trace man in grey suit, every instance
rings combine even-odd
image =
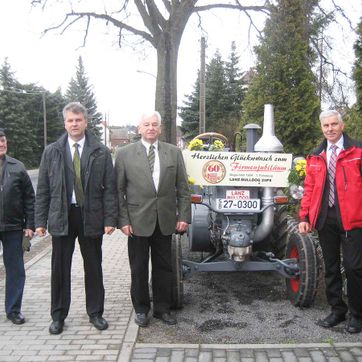
[[[170,325],[177,323],[175,316],[170,313],[172,284],[171,245],[172,234],[176,232],[182,233],[186,231],[191,218],[191,205],[188,181],[181,150],[175,146],[158,140],[161,130],[161,116],[157,111],[143,116],[139,124],[138,130],[142,138],[136,143],[123,147],[118,151],[115,164],[117,183],[119,207],[119,216],[118,225],[124,234],[128,236],[128,249],[131,272],[131,297],[136,314],[135,323],[143,327],[147,326],[149,322],[148,315],[150,308],[150,300],[148,282],[149,249],[151,250],[153,303],[153,316]]]

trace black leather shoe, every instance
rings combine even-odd
[[[362,318],[357,318],[353,316],[351,316],[346,327],[346,331],[349,333],[353,334],[356,333],[360,333],[362,330]]]
[[[95,317],[90,317],[89,321],[99,330],[106,330],[108,327],[108,322],[101,316],[93,316]]]
[[[25,323],[25,319],[23,315],[19,312],[12,312],[14,313],[9,313],[7,316],[8,319],[14,324],[20,325]]]
[[[64,322],[65,321],[53,321],[50,326],[49,329],[49,333],[54,335],[59,334],[63,332]]]
[[[164,323],[169,325],[173,325],[177,324],[177,321],[175,316],[167,312],[159,314],[160,313],[154,313],[153,316],[158,319],[159,319],[164,322]]]
[[[332,312],[332,313],[327,316],[326,318],[318,320],[316,324],[324,328],[331,328],[337,325],[346,320],[346,318],[344,314],[339,314],[341,315]]]
[[[136,313],[136,315],[134,321],[135,323],[141,327],[146,327],[148,325],[149,321],[149,320],[146,313]]]

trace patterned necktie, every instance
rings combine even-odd
[[[329,148],[333,150],[332,151],[329,163],[328,169],[329,189],[329,196],[328,201],[329,207],[332,207],[335,203],[335,183],[336,163],[337,155],[336,151],[338,147],[339,146],[333,145]]]
[[[149,148],[148,159],[151,172],[151,174],[153,174],[155,159],[155,150],[154,152],[155,147],[156,146],[152,145]]]
[[[82,183],[81,178],[81,167],[79,149],[79,144],[76,143],[72,146],[75,148],[73,158],[73,164],[75,176],[74,183],[74,189],[77,203],[81,206],[83,205],[84,199],[84,195]]]

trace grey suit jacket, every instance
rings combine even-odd
[[[120,148],[117,154],[115,164],[119,207],[118,228],[129,224],[133,226],[133,231],[136,236],[150,236],[154,232],[157,220],[163,235],[170,235],[175,232],[176,221],[184,221],[190,223],[191,219],[191,202],[187,176],[181,150],[173,145],[159,141],[160,177],[157,192],[154,185],[147,158],[146,149],[140,141]]]

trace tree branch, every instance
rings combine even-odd
[[[156,26],[157,25],[161,27],[161,29],[165,29],[166,21],[166,20],[162,15],[154,1],[155,0],[146,0],[146,2],[149,12],[151,19],[153,19],[154,26]]]
[[[162,0],[163,3],[166,9],[170,14],[171,11],[171,5],[169,1],[167,0]]]
[[[144,5],[143,1],[139,0],[134,0],[134,1],[141,16],[145,26],[153,36],[155,38],[157,38],[159,31],[158,27],[155,28],[151,18],[146,9]]]
[[[43,35],[50,31],[62,28],[65,23],[72,17],[76,17],[76,19],[67,24],[62,31],[63,32],[72,25],[83,18],[88,18],[101,19],[111,23],[115,26],[121,30],[125,30],[136,35],[140,36],[151,43],[154,47],[155,46],[153,37],[146,32],[135,28],[106,14],[99,14],[92,12],[73,12],[66,14],[65,19],[59,24],[53,27],[45,29]],[[86,33],[88,33],[88,29],[86,29]]]
[[[197,12],[206,11],[217,8],[222,9],[227,9],[245,11],[259,11],[264,13],[269,14],[269,7],[268,5],[262,6],[243,6],[239,4],[239,2],[235,3],[237,4],[225,4],[219,3],[200,6],[195,6],[193,12]]]

